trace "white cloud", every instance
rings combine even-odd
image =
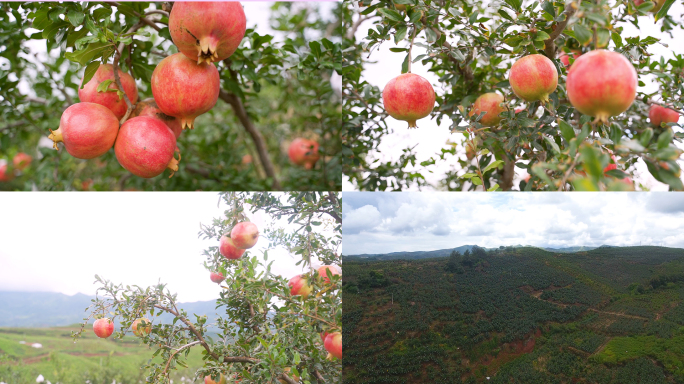
[[[486,247],[497,247],[503,245],[531,245],[545,247],[553,247],[617,245],[660,244],[675,247],[684,247],[684,201],[675,193],[565,193],[467,194],[432,192],[405,192],[400,194],[344,192],[346,206],[355,207],[359,198],[368,206],[395,206],[395,210],[380,210],[382,223],[362,234],[344,232],[345,254],[382,253],[405,251],[422,251],[451,248],[467,244],[475,244]],[[396,205],[397,195],[401,195],[402,204]],[[448,236],[439,232],[449,228]]]
[[[357,234],[366,230],[370,230],[381,224],[381,216],[377,208],[371,205],[366,205],[356,209],[352,210],[345,214],[343,218],[343,223],[344,233]]]

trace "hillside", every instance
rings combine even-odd
[[[90,304],[93,297],[81,294],[70,296],[59,293],[49,292],[0,292],[0,327],[49,327],[64,326],[83,322],[84,311]],[[200,301],[198,302],[181,303],[178,305],[189,313],[195,313],[199,315],[207,315],[209,323],[215,322],[216,316],[215,301]],[[169,323],[173,321],[173,315],[165,314],[159,317],[161,321]]]
[[[479,253],[473,257],[444,257],[418,260],[356,261],[345,260],[344,291],[344,383],[519,383],[532,384],[565,383],[646,384],[684,383],[684,250],[659,247],[605,247],[574,253],[550,252],[532,247],[510,248]]]
[[[72,384],[89,382],[95,384],[110,384],[114,382],[121,384],[134,384],[145,381],[145,371],[140,369],[152,356],[153,352],[133,336],[127,337],[122,340],[100,339],[91,332],[85,332],[76,344],[70,337],[72,331],[76,331],[78,327],[55,327],[53,328],[0,328],[0,382],[12,384],[34,384],[38,375],[42,375],[48,383]],[[201,350],[193,347],[187,359],[189,368],[182,368],[171,375],[175,382],[193,383],[192,379],[197,369],[203,365]],[[41,348],[33,348],[34,343],[40,344]]]
[[[448,257],[453,250],[464,254],[466,250],[471,251],[477,245],[464,245],[454,248],[442,249],[438,250],[428,251],[402,252],[397,252],[382,254],[367,254],[349,255],[343,256],[344,260],[355,261],[395,260],[404,259],[412,259],[414,260],[441,257]],[[603,245],[599,247],[580,246],[561,248],[540,248],[550,252],[563,253],[572,253],[586,251],[590,251],[599,248],[607,248],[613,246]],[[533,247],[528,246],[517,245],[503,248],[510,248]],[[487,250],[497,250],[494,248],[483,248]]]

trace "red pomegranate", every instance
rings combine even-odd
[[[181,122],[178,118],[164,114],[158,107],[154,99],[148,98],[138,103],[132,112],[130,118],[141,116],[149,116],[163,121],[172,131],[177,139],[178,139],[182,132]]]
[[[574,50],[569,53],[564,52],[564,51],[560,54],[559,59],[563,64],[566,68],[570,66],[570,59],[571,57],[574,61],[575,60],[580,56],[582,55],[581,51],[575,50]]]
[[[297,138],[291,142],[288,151],[289,158],[292,163],[299,166],[303,166],[307,169],[312,169],[320,157],[318,150],[319,146],[316,141],[303,138]]]
[[[481,117],[483,118],[478,122],[484,126],[488,126],[490,127],[498,124],[503,119],[498,115],[508,109],[501,105],[504,101],[504,97],[502,95],[495,93],[485,93],[477,98],[472,107],[469,116],[478,115],[483,112],[487,113]]]
[[[240,249],[248,249],[253,247],[257,242],[259,237],[259,233],[258,228],[254,223],[245,221],[238,223],[232,228],[231,233],[231,238],[234,246]]]
[[[605,50],[595,50],[580,56],[568,71],[566,88],[568,97],[572,105],[581,113],[595,117],[596,121],[606,123],[611,116],[616,116],[627,110],[635,99],[637,83],[637,74],[631,63],[621,54]]]
[[[77,91],[81,102],[90,102],[102,105],[110,109],[118,119],[122,119],[128,109],[124,99],[119,97],[117,92],[118,88],[115,82],[113,65],[109,64],[100,65],[92,79]],[[119,68],[119,77],[125,92],[133,105],[138,101],[138,93],[134,78],[130,75]],[[112,80],[107,89],[115,91],[99,92],[96,90],[100,84],[107,80]]]
[[[223,60],[229,57],[235,52],[244,36],[246,29],[246,18],[242,5],[238,2],[175,2],[169,17],[169,31],[173,41],[180,51],[186,56],[199,64],[204,62],[209,63]]]
[[[13,159],[13,164],[15,169],[22,171],[27,168],[31,164],[32,160],[32,157],[26,153],[20,152],[15,155]]]
[[[220,283],[225,280],[225,277],[219,272],[220,273],[211,272],[210,275],[210,280],[215,283]]]
[[[328,284],[330,283],[330,279],[327,276],[327,271],[329,270],[332,276],[333,275],[340,275],[340,272],[333,266],[327,265],[326,265],[319,267],[317,270],[318,274],[323,278],[325,283]]]
[[[408,121],[410,128],[417,128],[416,121],[429,115],[434,108],[435,98],[435,93],[433,88],[429,81],[418,75],[410,73],[405,73],[390,80],[385,87],[383,91],[383,101],[384,107],[388,114],[398,120]]]
[[[49,137],[54,143],[54,148],[57,149],[57,142],[63,142],[67,152],[78,159],[91,159],[103,155],[114,145],[119,129],[119,120],[110,109],[100,104],[86,102],[82,102],[69,106],[62,115],[59,128],[51,133]]]
[[[649,111],[649,117],[651,124],[660,127],[662,123],[677,123],[679,119],[680,115],[677,111],[656,104],[652,104]]]
[[[2,163],[1,165],[0,163],[0,182],[7,182],[11,181],[14,177],[14,175],[12,172],[8,172],[8,166],[6,163]]]
[[[551,60],[544,56],[539,54],[533,54],[518,59],[512,66],[510,71],[509,80],[512,89],[517,96],[529,102],[538,101],[545,103],[549,101],[548,96],[557,89],[558,81],[558,74],[556,68]]]
[[[161,120],[146,116],[140,116],[128,120],[122,125],[114,148],[117,159],[121,165],[131,173],[144,178],[152,178],[162,173],[168,167],[172,172],[171,176],[177,171],[179,160],[174,159],[174,153],[176,146],[176,140],[174,134]]]
[[[181,53],[178,53],[167,57],[160,62],[153,72],[151,80],[152,93],[159,109],[165,114],[180,118],[182,129],[188,128],[193,129],[194,121],[196,117],[210,110],[217,103],[220,87],[220,77],[217,69],[214,64],[210,63],[197,64]]]
[[[339,332],[334,332],[327,335],[324,342],[324,346],[327,351],[338,359],[342,359],[342,334]]]
[[[113,333],[114,329],[114,323],[108,318],[102,318],[94,321],[93,328],[94,332],[98,337],[103,338],[107,338]]]
[[[246,249],[237,248],[230,237],[223,235],[220,240],[219,251],[225,258],[230,259],[237,259],[241,257],[244,253]]]

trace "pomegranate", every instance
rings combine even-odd
[[[321,332],[320,335],[321,339],[324,344],[325,340],[325,339],[329,333],[324,331],[325,332]]]
[[[130,118],[141,116],[147,116],[156,118],[164,122],[172,131],[177,139],[178,139],[182,132],[181,122],[178,118],[164,114],[158,107],[153,98],[148,98],[138,103],[132,112]]]
[[[169,31],[173,41],[180,51],[186,56],[199,64],[204,62],[209,63],[223,60],[231,56],[238,47],[244,36],[246,29],[246,18],[242,5],[238,2],[175,2],[169,17]]]
[[[0,182],[7,182],[11,181],[14,177],[14,176],[13,172],[8,172],[8,166],[6,163],[2,163],[1,165],[0,163]]]
[[[472,107],[471,111],[469,112],[469,116],[478,115],[483,112],[487,113],[481,117],[483,118],[478,122],[484,126],[489,126],[489,127],[497,125],[502,119],[499,114],[507,110],[504,106],[500,105],[504,102],[504,98],[502,95],[495,93],[485,93],[477,98]]]
[[[162,173],[168,167],[173,173],[177,171],[179,160],[174,159],[174,153],[176,146],[176,140],[172,131],[160,120],[146,116],[140,116],[127,120],[122,126],[114,148],[117,159],[121,165],[131,173],[144,178],[152,178]]]
[[[303,275],[297,275],[289,280],[288,285],[291,289],[290,293],[294,296],[301,295],[305,300],[312,291],[312,288],[308,281],[308,278]]]
[[[178,53],[167,57],[160,62],[153,72],[151,80],[152,93],[159,109],[165,114],[180,118],[181,122],[181,127],[193,129],[194,121],[196,117],[210,110],[217,103],[220,87],[220,77],[217,69],[214,64],[210,63],[197,64],[181,53]]]
[[[221,237],[220,242],[219,251],[225,258],[230,259],[238,259],[244,254],[245,250],[238,248],[234,245],[233,240],[229,237],[225,235]]]
[[[563,52],[560,54],[559,59],[563,64],[566,67],[570,67],[570,59],[571,57],[574,61],[575,60],[580,56],[582,55],[581,51],[575,50],[574,50],[569,53]]]
[[[96,335],[101,338],[106,338],[110,336],[113,332],[114,328],[114,323],[108,318],[102,318],[95,321],[93,325],[93,330]]]
[[[247,154],[242,157],[242,164],[245,165],[251,164],[253,160],[251,155]]]
[[[328,284],[330,283],[330,279],[327,276],[327,270],[330,270],[331,275],[340,275],[339,271],[333,266],[325,265],[318,268],[317,271],[320,276],[323,277],[325,283]]]
[[[138,318],[133,322],[131,327],[133,331],[133,333],[137,336],[142,336],[145,334],[150,334],[151,330],[151,323],[149,319],[145,318]],[[145,327],[141,326],[142,321],[146,322],[145,323]]]
[[[383,101],[384,107],[388,114],[398,120],[408,121],[409,128],[417,128],[416,121],[429,115],[434,108],[435,98],[435,93],[433,88],[429,81],[418,75],[410,73],[405,73],[394,78],[388,82],[383,91]]]
[[[13,159],[13,164],[15,169],[22,171],[28,167],[31,163],[32,161],[32,157],[26,153],[20,152],[15,155]]]
[[[324,346],[327,351],[335,357],[342,360],[342,334],[339,332],[334,332],[327,335],[325,339]]]
[[[259,232],[257,227],[254,223],[248,222],[240,222],[233,227],[231,231],[231,238],[234,246],[240,249],[247,249],[251,248],[255,245],[258,240],[259,236]]]
[[[222,373],[218,382],[212,380],[211,376],[206,376],[204,380],[205,384],[226,384],[227,381],[225,376]]]
[[[225,277],[220,273],[211,272],[210,275],[210,280],[215,283],[220,283],[225,280]]]
[[[303,138],[297,138],[291,142],[288,151],[289,158],[292,163],[299,166],[303,166],[307,169],[312,169],[320,157],[318,150],[319,146],[316,141]]]
[[[69,106],[62,115],[59,128],[51,133],[49,137],[54,143],[54,148],[57,149],[57,142],[63,142],[67,152],[78,159],[91,159],[103,155],[114,145],[119,128],[119,121],[112,111],[103,105],[89,102],[82,102]]]
[[[566,88],[568,97],[572,105],[581,113],[595,117],[597,122],[607,123],[609,117],[618,115],[627,110],[635,99],[637,83],[637,74],[631,63],[621,54],[605,50],[594,50],[579,57],[568,71]]]
[[[111,80],[107,90],[119,90],[115,82],[113,65],[109,64],[100,65],[94,76],[90,80],[83,88],[79,88],[78,93],[81,102],[90,102],[102,105],[110,109],[118,119],[122,119],[127,110],[127,106],[123,97],[120,98],[117,92],[108,91],[106,92],[98,92],[97,87],[104,81]],[[133,105],[138,101],[138,93],[135,81],[133,77],[119,68],[118,72],[124,91]]]
[[[540,101],[544,103],[549,101],[548,96],[557,89],[558,79],[558,73],[552,61],[543,55],[537,54],[533,54],[521,58],[513,64],[510,71],[509,80],[512,89],[517,96],[527,101]]]
[[[651,124],[660,127],[662,123],[677,123],[679,119],[680,115],[677,111],[656,104],[652,104],[649,111],[649,117]]]

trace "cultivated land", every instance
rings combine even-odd
[[[145,382],[146,371],[139,368],[152,357],[154,351],[141,343],[138,338],[128,334],[123,340],[99,339],[92,332],[92,324],[75,344],[70,336],[72,331],[77,331],[77,326],[45,328],[0,328],[0,382],[11,384],[21,384],[36,383],[36,379],[41,373],[47,382],[65,384],[77,383],[82,384],[88,380],[92,384],[111,384],[114,380],[120,384]],[[191,350],[187,360],[188,368],[182,368],[171,376],[176,383],[192,382],[196,369],[202,366],[201,351],[195,348]],[[33,343],[41,343],[43,348],[32,348]]]
[[[538,248],[522,247],[486,251],[475,247],[470,254],[420,260],[354,261],[345,259],[343,318],[345,356],[343,374],[345,383],[492,383],[559,384],[564,383],[649,384],[684,383],[684,250],[659,247],[603,247],[585,252],[569,253],[549,252]]]

